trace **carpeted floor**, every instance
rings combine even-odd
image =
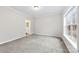
[[[38,35],[32,35],[28,37],[24,37],[11,42],[10,42],[0,45],[0,53],[67,53],[68,51],[66,47],[63,42],[63,40],[62,42],[59,38],[46,36]]]

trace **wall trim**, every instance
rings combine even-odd
[[[57,36],[49,35],[37,34],[32,34],[35,35],[45,36],[52,37],[58,38],[62,41],[63,41],[62,38],[63,37],[58,36],[60,37]]]
[[[0,45],[10,42],[20,39],[26,36],[25,34],[24,36],[16,38],[10,39],[12,40],[5,41],[0,43]]]
[[[61,38],[62,36],[55,35],[51,35],[43,34],[33,33],[36,35],[41,35],[45,36],[56,37]]]

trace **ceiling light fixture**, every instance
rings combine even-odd
[[[36,10],[40,9],[39,8],[39,6],[34,6],[33,8]]]

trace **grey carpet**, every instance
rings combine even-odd
[[[44,36],[38,35],[32,35],[28,37],[24,37],[11,42],[10,42],[0,45],[0,53],[67,53],[68,51],[66,47],[63,42],[63,40],[62,42],[59,38],[53,37]]]

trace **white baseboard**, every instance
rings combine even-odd
[[[68,38],[63,35],[63,37],[62,37],[64,42],[70,53],[77,53],[78,51],[77,50],[71,43],[68,39]]]
[[[36,35],[41,35],[45,36],[56,37],[63,37],[61,36],[53,35],[41,34],[33,33]]]
[[[13,39],[6,41],[0,43],[0,45],[4,44],[5,43],[11,42],[12,41],[17,40],[23,37],[26,37],[24,36],[20,37],[14,38]]]
[[[1,42],[0,41],[0,45],[6,43],[13,41],[26,36],[26,35],[23,36],[15,38],[12,39],[7,41]],[[58,37],[58,36],[49,35],[45,35],[43,36],[47,36]],[[41,35],[43,34],[34,34],[36,35]],[[33,33],[29,34],[31,35],[35,33]],[[61,36],[59,36],[59,37],[60,37]]]

